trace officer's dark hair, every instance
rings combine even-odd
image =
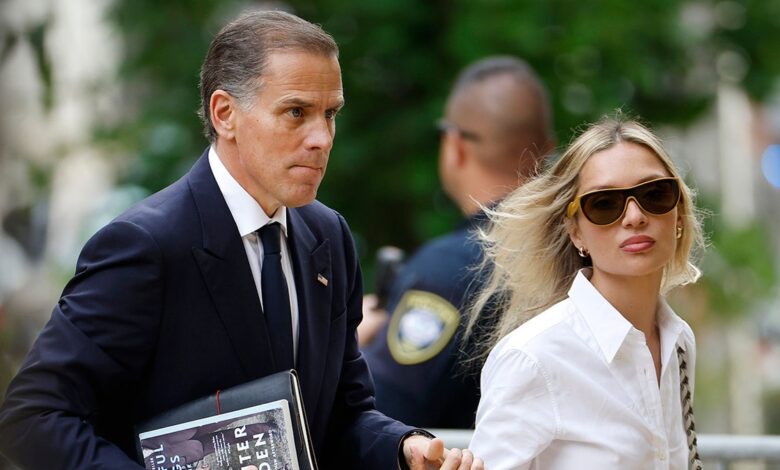
[[[452,94],[456,94],[462,88],[472,83],[481,81],[492,76],[505,73],[515,75],[521,78],[531,77],[536,78],[535,74],[528,64],[524,61],[518,58],[510,56],[492,56],[477,61],[471,64],[461,71],[454,84]]]
[[[263,84],[262,77],[270,53],[285,50],[293,50],[318,54],[325,56],[338,58],[338,47],[333,38],[319,26],[283,11],[259,11],[255,10],[243,14],[223,27],[212,41],[201,68],[200,77],[201,107],[198,113],[204,125],[204,132],[210,143],[216,140],[217,134],[210,117],[210,99],[214,91],[221,89],[237,99],[240,105],[245,108],[250,108],[254,97]]]
[[[549,141],[553,141],[552,111],[547,90],[535,72],[525,60],[512,56],[492,56],[474,62],[461,71],[454,84],[448,99],[449,104],[470,86],[501,75],[507,75],[515,78],[517,82],[527,85],[535,92],[538,103],[540,115],[539,120],[541,137]]]

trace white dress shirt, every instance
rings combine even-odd
[[[501,340],[491,352],[482,371],[481,398],[476,417],[476,429],[469,447],[492,470],[521,469],[587,470],[614,469],[663,469],[688,470],[687,438],[683,425],[680,397],[679,368],[676,345],[681,344],[688,352],[688,372],[693,390],[695,340],[690,328],[660,297],[657,318],[660,334],[662,368],[659,387],[652,358],[643,333],[632,326],[589,282],[590,268],[578,273],[565,299],[522,325]]]
[[[281,206],[270,219],[257,202],[232,176],[221,161],[213,145],[209,149],[209,163],[213,174],[239,231],[245,249],[260,301],[262,306],[261,271],[263,256],[263,248],[256,231],[260,228],[272,222],[278,222],[281,227],[281,264],[288,288],[292,318],[293,342],[294,356],[297,360],[298,329],[299,319],[297,296],[289,250],[287,246],[287,208]],[[258,322],[263,320],[258,311]]]

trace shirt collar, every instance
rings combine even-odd
[[[611,363],[617,352],[629,336],[635,334],[644,341],[642,333],[638,330],[604,298],[598,290],[590,283],[589,279],[592,274],[592,268],[584,268],[578,272],[568,293],[569,297],[581,313],[592,334],[599,346],[606,360]],[[684,322],[673,311],[663,297],[659,296],[658,308],[656,313],[661,343],[661,359],[664,366],[668,363],[671,355],[676,349],[677,342],[684,329]]]
[[[226,168],[217,154],[213,144],[209,150],[209,163],[213,174],[242,238],[253,233],[260,228],[271,222],[279,222],[285,237],[287,236],[287,208],[283,206],[276,211],[273,217],[268,217],[262,208],[257,202],[235,179]]]
[[[607,361],[611,363],[619,349],[633,327],[601,294],[589,281],[592,272],[592,268],[583,268],[577,274],[567,295],[571,299],[584,319]]]

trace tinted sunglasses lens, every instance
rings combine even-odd
[[[667,179],[657,181],[649,182],[634,189],[634,194],[644,210],[653,214],[659,215],[664,214],[672,210],[677,204],[679,197],[679,185],[675,179]]]
[[[676,206],[680,195],[679,186],[676,179],[670,178],[646,183],[633,188],[598,191],[585,195],[580,202],[583,214],[593,223],[599,225],[607,225],[616,221],[622,215],[628,196],[634,196],[643,210],[652,214],[659,215],[669,212]]]
[[[611,223],[618,219],[623,211],[626,197],[623,191],[615,190],[608,190],[591,193],[581,199],[581,209],[584,215],[593,223],[599,225],[606,225]]]

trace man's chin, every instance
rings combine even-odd
[[[307,205],[313,202],[316,198],[317,191],[313,191],[306,194],[297,195],[288,199],[287,201],[284,201],[284,205],[289,208],[293,208],[300,207]]]

